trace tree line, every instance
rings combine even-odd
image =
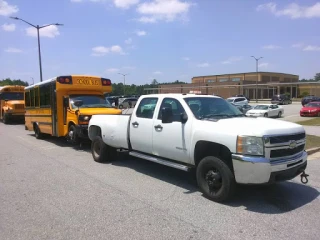
[[[25,86],[29,86],[29,83],[27,81],[23,81],[19,79],[15,79],[5,78],[7,79],[0,80],[0,86],[13,85]]]

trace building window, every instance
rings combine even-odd
[[[239,78],[232,78],[232,81],[236,82],[242,80]]]
[[[228,78],[223,78],[219,79],[219,82],[224,82],[228,81]]]
[[[213,79],[207,79],[208,84],[209,83],[214,82],[216,81]]]

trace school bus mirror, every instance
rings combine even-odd
[[[74,105],[79,108],[83,105],[83,101],[81,100],[76,100],[75,102],[74,100]]]
[[[69,98],[64,98],[63,101],[64,99],[63,103],[64,107],[67,107],[65,108],[69,107]]]

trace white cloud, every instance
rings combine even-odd
[[[270,63],[261,63],[257,66],[260,68],[268,68],[269,64]]]
[[[132,38],[129,38],[125,40],[125,43],[129,45],[132,44]]]
[[[264,49],[272,50],[276,49],[280,49],[282,47],[275,45],[268,45],[261,47]]]
[[[295,3],[290,4],[281,10],[277,10],[277,4],[272,2],[268,3],[259,5],[256,9],[258,11],[268,11],[275,15],[276,16],[286,16],[292,18],[290,19],[307,18],[315,18],[320,17],[320,2],[315,3],[314,5],[308,6],[301,6]]]
[[[292,46],[290,47],[296,48],[300,48],[304,46],[304,44],[302,43],[295,43],[297,44],[292,44]]]
[[[182,60],[187,61],[191,60],[190,59],[189,57],[183,57]]]
[[[145,31],[139,30],[137,31],[136,32],[137,36],[145,36],[147,33]]]
[[[19,8],[17,6],[13,5],[9,5],[8,2],[4,1],[5,0],[0,0],[0,16],[9,16],[13,14],[18,12],[19,10]]]
[[[197,65],[197,67],[201,67],[202,68],[211,66],[210,65],[210,64],[206,62],[205,63],[201,63]]]
[[[137,0],[115,0],[113,1],[115,6],[119,8],[126,9],[130,8],[130,7],[139,3],[141,1]]]
[[[3,24],[2,27],[3,30],[6,31],[10,32],[15,31],[16,27],[16,25],[14,24]]]
[[[23,51],[21,49],[9,47],[10,48],[8,48],[3,51],[10,53],[22,53]]]
[[[156,71],[154,72],[153,73],[153,74],[158,75],[162,74],[162,72],[160,71]]]
[[[226,60],[221,62],[223,64],[230,64],[234,62],[239,61],[243,59],[242,57],[231,57]]]
[[[320,51],[320,46],[315,46],[310,45],[306,46],[303,50],[306,51]]]
[[[60,33],[57,26],[53,25],[49,25],[51,26],[48,26],[39,30],[40,32],[40,36],[43,37],[54,38],[59,35],[60,35]],[[29,27],[27,28],[26,29],[26,34],[29,36],[33,37],[37,37],[37,29],[36,29],[33,27]]]
[[[114,73],[115,72],[119,72],[119,69],[117,68],[110,68],[106,70],[107,72]]]
[[[145,2],[137,6],[137,12],[143,15],[138,21],[146,23],[153,23],[162,20],[169,22],[176,20],[179,17],[185,17],[187,14],[192,4],[192,3],[184,1],[176,0],[155,0],[151,2]]]
[[[99,46],[92,48],[92,56],[104,56],[111,52],[114,53],[115,53],[123,55],[124,53],[122,49],[119,45],[114,45],[110,47]]]

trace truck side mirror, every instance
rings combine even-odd
[[[173,114],[172,109],[167,107],[163,107],[161,110],[162,118],[162,123],[172,123],[173,121]]]
[[[187,114],[185,113],[181,113],[180,118],[182,124],[183,122],[183,124],[187,122],[188,118]]]

